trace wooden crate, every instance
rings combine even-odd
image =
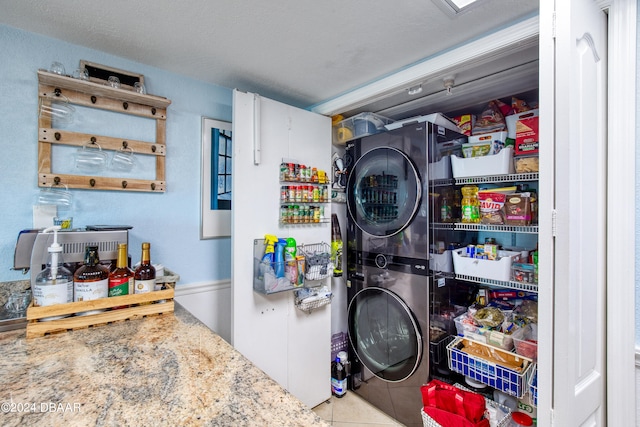
[[[105,325],[120,321],[142,318],[148,316],[170,313],[174,312],[174,295],[175,281],[171,280],[178,276],[164,276],[155,280],[157,284],[162,284],[165,289],[142,294],[125,295],[94,300],[68,303],[42,307],[34,307],[33,303],[28,307],[26,315],[27,319],[26,334],[27,338],[41,337],[47,334],[56,333]],[[107,309],[103,312],[81,316],[73,316],[75,314],[98,309]],[[72,316],[54,320],[42,320],[45,318],[72,314]],[[125,308],[112,309],[113,307],[130,306]]]

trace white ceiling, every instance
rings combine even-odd
[[[381,78],[418,62],[536,14],[539,0],[484,0],[469,11],[454,17],[447,14],[431,0],[281,0],[275,1],[223,0],[105,0],[0,0],[0,23],[98,50],[214,84],[258,93],[273,99],[304,108],[317,104]]]

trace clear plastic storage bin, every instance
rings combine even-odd
[[[518,354],[532,359],[537,361],[537,324],[531,323],[513,333],[513,339],[516,351]]]
[[[392,120],[374,113],[364,112],[347,119],[343,120],[335,125],[333,129],[334,134],[333,137],[335,143],[339,144],[343,144],[354,139],[366,136],[385,131],[385,125],[394,122]]]

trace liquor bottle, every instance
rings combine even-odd
[[[150,243],[146,242],[142,242],[142,248],[141,261],[139,266],[136,269],[134,275],[134,286],[135,288],[134,293],[138,294],[150,292],[155,290],[155,269],[151,263],[150,252]]]
[[[108,297],[108,284],[109,272],[108,268],[100,264],[98,250],[98,246],[87,246],[85,250],[84,264],[76,270],[73,277],[74,285],[74,301],[85,301],[99,299]],[[76,315],[87,315],[101,312],[106,310],[102,309],[100,310],[95,310],[79,313]]]
[[[441,203],[441,222],[445,223],[453,221],[452,220],[452,210],[450,205],[449,204],[446,196],[444,196]]]
[[[132,270],[128,268],[127,261],[127,244],[121,243],[118,246],[118,251],[116,267],[109,275],[109,291],[108,296],[110,297],[126,295],[133,293],[134,279],[134,274]],[[116,307],[114,308],[125,308],[126,306]]]

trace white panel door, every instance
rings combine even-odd
[[[330,222],[289,226],[280,225],[280,192],[279,169],[283,158],[330,172],[331,156],[331,127],[330,118],[252,94],[234,90],[233,134],[233,153],[232,268],[232,344],[236,348],[281,385],[309,407],[317,405],[331,397],[330,377],[331,307],[326,306],[308,313],[298,310],[294,305],[293,291],[264,295],[253,291],[253,241],[267,234],[273,234],[281,238],[294,237],[298,245],[330,242]],[[331,211],[328,203],[325,207],[325,218],[330,219]]]
[[[605,425],[606,415],[605,394],[606,352],[606,223],[607,81],[607,18],[594,1],[576,0],[556,1],[555,50],[555,193],[556,229],[553,282],[554,308],[553,347],[553,424],[559,426],[588,425]],[[541,15],[549,11],[541,4]],[[542,80],[541,87],[551,82]],[[549,76],[541,71],[541,79]]]
[[[249,93],[234,91],[233,108],[233,124],[232,241],[232,311],[231,334],[232,345],[282,386],[287,388],[287,353],[288,307],[290,295],[280,293],[268,296],[253,292],[253,259],[254,239],[262,238],[266,234],[277,234],[279,192],[277,167],[272,164],[280,148],[272,143],[265,145],[265,152],[274,155],[273,160],[264,154],[262,164],[254,165],[254,132],[260,129],[259,107],[260,99]]]

